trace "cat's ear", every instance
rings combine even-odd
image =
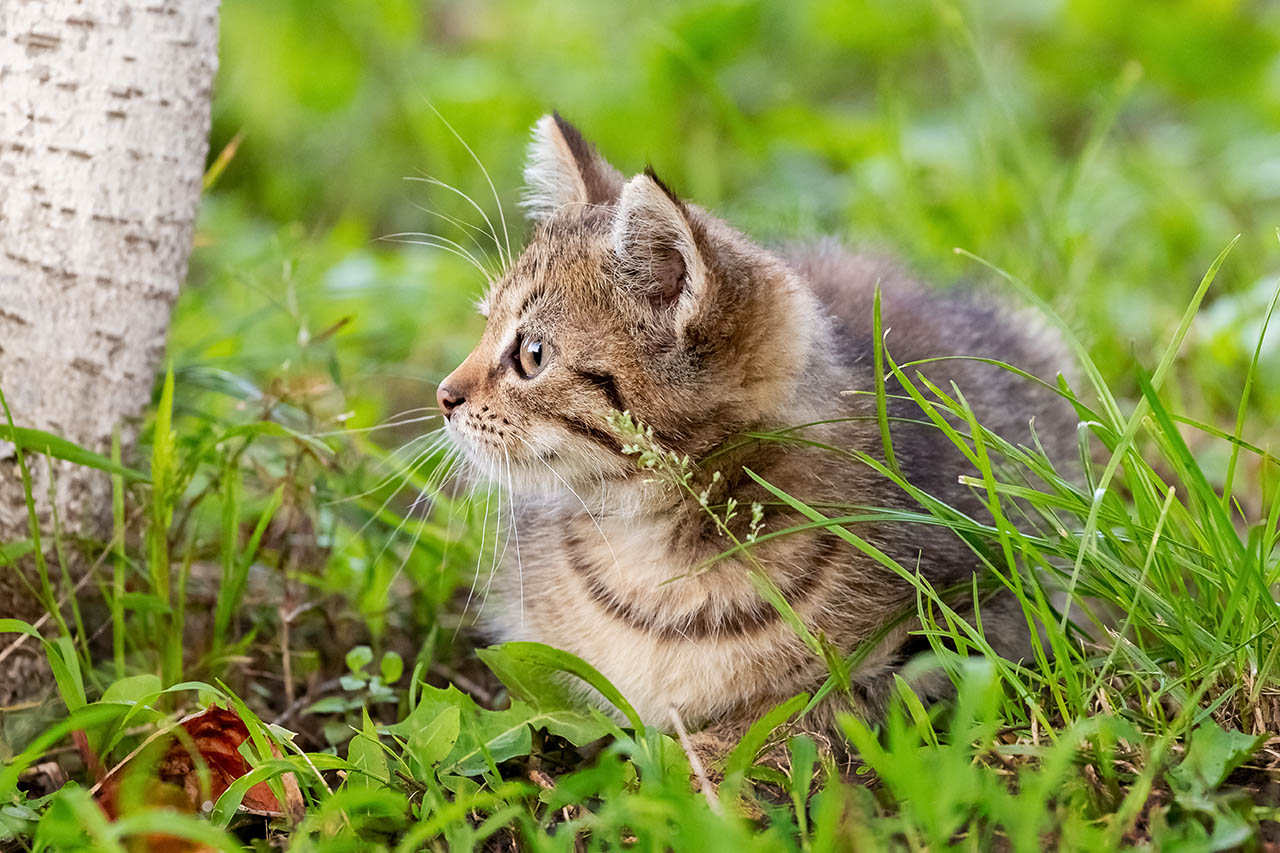
[[[623,176],[601,156],[576,128],[556,113],[541,117],[533,126],[524,170],[525,188],[521,204],[531,222],[541,222],[566,205],[577,204],[609,205],[616,201],[623,184]]]
[[[706,269],[695,238],[686,206],[649,168],[643,173],[629,180],[622,189],[612,233],[613,247],[623,276],[659,310],[677,306],[677,314],[690,315],[705,287]]]

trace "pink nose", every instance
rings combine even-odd
[[[439,408],[443,415],[447,418],[465,401],[465,397],[460,394],[453,391],[442,384],[438,388],[436,397]]]

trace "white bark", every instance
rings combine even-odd
[[[121,423],[127,440],[136,430],[136,418],[148,400],[164,345],[171,307],[186,272],[207,147],[211,89],[217,62],[217,0],[0,0],[0,382],[17,424],[51,431],[102,453],[108,449],[113,428]],[[56,463],[52,468],[60,520],[71,529],[92,530],[110,515],[109,482],[104,475]],[[0,442],[0,543],[26,537],[26,511],[12,446]],[[23,609],[13,580],[0,568],[0,617]],[[50,467],[34,458],[35,491],[46,523]]]

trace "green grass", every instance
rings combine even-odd
[[[1274,328],[1280,201],[1273,156],[1280,40],[1275,9],[1189,2],[1120,11],[1098,0],[1060,4],[834,3],[656,2],[642,19],[598,3],[433,4],[226,0],[212,160],[241,131],[243,142],[212,169],[193,262],[140,446],[130,455],[96,454],[4,420],[26,466],[48,453],[114,476],[113,529],[99,542],[38,529],[0,548],[0,566],[37,555],[33,591],[49,613],[37,626],[0,620],[0,654],[17,637],[47,658],[55,681],[44,700],[0,715],[0,850],[129,849],[127,838],[157,828],[228,850],[467,849],[487,843],[536,850],[600,849],[1079,849],[1255,849],[1280,834],[1275,739],[1280,732],[1280,469],[1276,457],[1280,372]],[[560,670],[617,693],[584,663],[544,647],[517,644],[476,653],[468,643],[462,604],[478,607],[501,543],[502,497],[442,487],[452,463],[429,434],[434,385],[467,351],[480,329],[469,305],[483,281],[464,258],[378,239],[402,231],[433,231],[496,265],[504,206],[513,244],[521,146],[535,116],[557,105],[628,172],[650,160],[676,188],[766,238],[825,232],[896,249],[937,280],[976,279],[1051,316],[1071,342],[1080,377],[1057,387],[1079,412],[1082,479],[1058,471],[1035,447],[1013,447],[977,423],[958,389],[932,387],[888,346],[874,360],[976,466],[970,483],[992,520],[972,519],[918,491],[895,467],[847,448],[830,448],[848,464],[871,465],[919,501],[916,512],[848,504],[810,507],[775,489],[775,498],[890,565],[858,532],[869,521],[949,525],[988,570],[982,591],[1010,588],[1039,633],[1036,661],[1004,662],[955,614],[958,590],[934,590],[903,566],[934,653],[912,664],[884,723],[841,722],[863,765],[842,781],[816,744],[788,727],[857,664],[808,637],[833,672],[825,685],[766,714],[725,762],[717,795],[697,787],[678,739],[577,707],[547,674]],[[79,729],[110,769],[141,747],[146,768],[173,722],[215,700],[240,711],[252,736],[244,748],[256,782],[295,773],[307,806],[298,824],[237,814],[234,787],[206,814],[182,818],[143,807],[107,822],[69,736]],[[958,686],[954,700],[925,707],[908,688],[912,670],[941,666]],[[460,195],[402,178],[424,170],[479,200],[497,235],[470,242],[483,220]],[[80,588],[65,569],[76,550],[95,568]],[[55,792],[35,766],[53,761],[71,778]],[[488,180],[431,105],[452,123],[492,174]],[[885,383],[876,384],[877,409],[886,436]]]

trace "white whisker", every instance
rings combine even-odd
[[[352,542],[358,541],[360,537],[369,526],[381,516],[391,502],[405,487],[413,476],[429,459],[439,448],[439,443],[434,444],[417,456],[403,475],[399,486],[386,498],[375,512],[371,513],[369,518],[365,522],[355,533]]]
[[[482,600],[476,615],[477,621],[483,613],[497,569],[505,555],[509,538],[509,533],[504,539],[501,553],[498,552],[497,539],[501,528],[503,491],[496,478],[493,474],[495,463],[487,460],[487,480],[491,483],[497,494],[497,504],[495,516],[495,526],[493,552],[493,557]]]
[[[445,460],[441,462],[431,474],[417,496],[403,515],[397,525],[373,559],[373,563],[377,563],[386,551],[395,541],[413,515],[415,511],[424,498],[426,491],[432,487],[432,482],[440,473],[441,469],[446,467],[448,462],[448,455]],[[407,554],[411,553],[421,534],[421,523],[416,528],[415,536]],[[421,467],[426,464],[427,459],[423,459],[406,478],[406,480]],[[379,516],[388,503],[384,502],[383,506],[379,511]],[[404,487],[402,486],[391,497],[395,496]],[[400,568],[405,564],[402,561]],[[425,521],[425,511],[423,520]],[[406,562],[408,557],[406,554]]]
[[[347,428],[318,433],[311,433],[310,437],[319,438],[353,434],[361,434],[369,432],[420,423],[443,417],[439,414],[433,414],[401,420],[391,420],[372,426],[360,428]]]
[[[423,456],[432,454],[443,446],[446,438],[443,434],[443,430],[437,430],[414,437],[387,457],[379,461],[372,471],[376,474],[381,468],[397,462],[401,454],[414,457],[410,465],[399,471],[394,471],[365,491],[329,501],[328,504],[337,504],[355,501],[379,491],[419,461]],[[421,452],[406,453],[409,448],[423,441],[427,442],[428,448]]]
[[[487,282],[493,278],[490,272],[470,251],[451,240],[422,232],[406,232],[401,234],[385,235],[377,240],[412,245],[421,245],[436,248],[455,255],[465,260],[473,266]],[[411,240],[399,238],[407,236],[411,236],[430,239]]]
[[[536,459],[561,482],[578,501],[594,525],[605,544],[610,551],[614,566],[620,580],[622,576],[622,571],[612,545],[596,517],[591,511],[581,496],[576,491],[549,463],[530,448],[523,438],[516,436],[526,448],[532,457]],[[603,476],[600,483],[603,489]]]
[[[421,177],[409,176],[406,180],[421,182],[440,187],[456,194],[469,203],[481,216],[489,228],[490,235],[501,255],[502,245],[497,233],[490,219],[481,206],[476,203],[471,197],[461,190],[445,182],[431,176],[427,175]]]
[[[477,554],[476,567],[463,610],[464,615],[469,610],[477,585],[483,559],[488,523],[490,500],[492,493],[492,488],[486,488],[484,509],[481,520],[482,524],[480,545]],[[461,619],[454,634],[455,641],[461,626]],[[477,476],[474,481],[476,485],[482,480]],[[495,529],[495,541],[497,533]],[[474,493],[475,484],[472,489]]]
[[[471,250],[456,241],[438,234],[427,232],[400,232],[386,235],[380,239],[396,242],[407,242],[396,238],[415,237],[435,241],[441,244],[440,248],[449,247],[457,253],[464,256],[475,266],[483,271],[487,280],[491,280],[497,277],[496,273],[484,264],[480,257],[476,256]]]
[[[415,510],[420,504],[424,506],[421,519],[415,527],[414,535],[406,549],[404,556],[389,582],[388,588],[398,580],[419,542],[429,513],[437,500],[441,491],[453,472],[457,461],[457,451],[451,448],[444,459],[433,473],[407,512],[406,519],[411,518]]]
[[[520,552],[517,517],[514,506],[514,490],[511,473],[509,453],[505,447],[503,449],[505,462],[509,495],[508,504],[511,517],[512,532],[515,540],[520,596],[521,629],[523,629],[525,622],[524,595],[524,584],[522,562]]]
[[[428,101],[428,105],[431,109],[469,154],[480,169],[493,195],[503,229],[506,249],[506,261],[504,266],[508,266],[512,258],[509,234],[501,201],[491,178],[483,163],[470,146],[435,106]]]
[[[482,256],[487,256],[488,251],[476,235],[492,238],[488,232],[474,224],[448,214],[433,207],[422,205],[411,201],[408,203],[425,214],[442,219],[464,231],[471,243]],[[502,264],[501,252],[499,249],[499,263]]]

